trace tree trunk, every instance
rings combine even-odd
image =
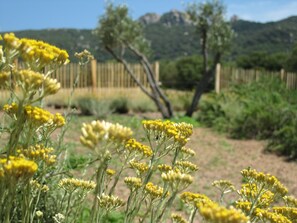
[[[134,74],[132,70],[130,68],[127,62],[122,58],[117,55],[113,50],[108,47],[105,47],[108,52],[119,62],[123,64],[126,70],[135,82],[145,94],[153,100],[158,109],[161,113],[163,118],[170,118],[174,115],[173,114],[172,110],[169,109],[168,110],[168,102],[167,104],[165,100],[164,104],[160,99],[161,96],[156,89],[157,88],[158,88],[157,84],[153,77],[152,73],[151,73],[149,72],[149,68],[143,64],[152,92],[151,94],[141,83]],[[138,57],[142,59],[141,55],[137,55]],[[168,101],[170,106],[169,107],[170,108],[172,109],[171,106],[170,102]],[[152,68],[151,71],[152,72]]]
[[[185,115],[191,117],[196,109],[200,99],[202,95],[206,90],[211,82],[214,78],[215,68],[216,68],[216,64],[219,63],[221,55],[220,53],[217,53],[214,59],[211,69],[205,72],[202,78],[197,85],[195,91],[192,101],[191,105],[188,109]]]

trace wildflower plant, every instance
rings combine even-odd
[[[51,76],[60,67],[69,62],[67,52],[49,44],[44,42],[25,38],[17,38],[13,33],[9,33],[0,38],[0,86],[1,90],[10,91],[10,97],[7,103],[2,108],[6,122],[1,124],[0,134],[5,134],[8,136],[0,150],[1,154],[0,161],[0,221],[5,223],[12,222],[49,222],[53,220],[57,210],[56,202],[52,198],[60,195],[57,191],[54,194],[55,183],[61,178],[59,172],[62,161],[61,156],[61,152],[56,149],[57,142],[52,137],[53,133],[58,129],[62,128],[66,123],[65,117],[59,113],[53,114],[43,108],[43,100],[48,96],[57,93],[61,87],[59,82]],[[23,63],[18,66],[17,60]]]
[[[124,223],[141,222],[166,222],[170,219],[176,223],[192,223],[197,219],[207,223],[245,223],[268,222],[295,223],[297,218],[297,199],[289,195],[285,186],[274,176],[249,168],[242,170],[243,183],[238,191],[230,181],[224,180],[214,181],[213,185],[219,192],[218,202],[203,194],[185,191],[195,181],[193,174],[200,168],[190,160],[196,152],[186,146],[193,132],[193,126],[186,123],[177,123],[167,120],[143,120],[142,124],[145,137],[140,141],[134,136],[131,128],[101,120],[96,120],[82,125],[80,143],[87,148],[92,155],[90,160],[84,164],[86,171],[93,173],[90,179],[76,179],[66,166],[67,150],[63,150],[63,139],[68,123],[71,119],[71,98],[79,78],[78,74],[70,95],[67,112],[63,115],[58,113],[54,114],[44,109],[42,101],[49,95],[56,94],[60,88],[58,81],[51,76],[54,71],[68,62],[67,52],[41,41],[17,38],[12,34],[5,34],[0,40],[0,88],[11,93],[8,102],[2,107],[3,115],[9,121],[1,123],[0,134],[6,134],[8,137],[0,151],[0,223],[18,222],[29,223],[41,222],[70,223],[83,221],[92,223],[103,222],[112,211],[122,212]],[[87,50],[76,54],[81,67],[86,65],[93,58]],[[174,204],[177,199],[181,200],[189,211],[177,213]],[[234,203],[224,199],[226,194],[237,192],[237,198]],[[85,207],[89,208],[90,217],[86,220],[80,220]],[[127,194],[119,194],[118,185],[126,185]],[[23,66],[16,66],[15,59],[23,61]],[[54,138],[53,133],[59,130],[58,138]]]

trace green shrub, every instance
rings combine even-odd
[[[128,99],[123,97],[119,97],[121,98],[117,98],[113,100],[112,101],[110,105],[111,110],[117,113],[124,114],[125,114],[129,112]]]
[[[266,79],[246,85],[234,86],[227,90],[219,94],[211,93],[202,99],[199,107],[198,118],[199,122],[209,127],[211,127],[219,131],[228,133],[232,138],[245,138],[270,139],[269,148],[282,154],[296,157],[297,139],[294,139],[294,134],[297,133],[297,121],[291,121],[296,119],[296,93],[286,89],[279,79],[272,78]],[[295,101],[295,105],[291,103]]]
[[[160,82],[161,80],[163,86],[168,88],[172,88],[186,90],[193,89],[193,88],[201,78],[202,70],[202,58],[199,56],[189,56],[187,57],[182,57],[174,61],[161,61],[160,68]]]
[[[82,115],[91,115],[95,116],[99,118],[105,117],[108,114],[112,113],[113,110],[112,110],[110,106],[110,102],[106,100],[101,100],[91,97],[82,97],[78,99],[77,100],[75,104],[80,111]]]

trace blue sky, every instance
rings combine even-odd
[[[79,28],[92,29],[96,27],[99,16],[104,13],[105,0],[0,0],[1,9],[0,14],[0,31],[13,31],[29,29],[67,28]],[[293,15],[297,15],[297,0],[222,0],[227,9],[227,19],[235,14],[243,19],[261,22],[276,21]],[[203,2],[203,0],[113,0],[114,3],[124,3],[128,5],[132,17],[136,18],[148,12],[154,12],[160,14],[167,12],[173,9],[184,10],[186,4],[194,1],[199,2]]]

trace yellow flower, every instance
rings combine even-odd
[[[265,208],[269,206],[274,200],[274,193],[273,193],[270,191],[269,190],[259,191],[258,185],[254,183],[252,184],[242,184],[241,189],[239,192],[239,193],[243,198],[243,199],[248,201],[253,202],[257,199],[257,207],[261,208]],[[261,192],[261,195],[259,197],[259,193]]]
[[[2,71],[4,72],[0,72],[0,86],[4,86],[7,85],[7,84],[10,79],[10,73],[8,72]],[[1,53],[0,55],[0,62],[1,60]],[[2,50],[1,47],[0,50]]]
[[[206,221],[218,223],[247,223],[249,218],[245,216],[241,211],[234,209],[228,209],[224,207],[222,207],[215,203],[212,203],[212,204],[201,206],[199,210],[200,213]]]
[[[187,222],[181,215],[177,214],[173,214],[172,213],[171,218],[174,223],[187,223]]]
[[[244,213],[248,214],[250,211],[252,204],[251,202],[247,201],[237,201],[235,206],[236,206],[237,209],[241,209]]]
[[[17,180],[23,178],[27,179],[28,178],[32,177],[34,175],[38,168],[38,166],[34,161],[30,161],[23,158],[19,157],[10,156],[8,159],[4,158],[0,159],[0,169],[2,169],[2,175],[0,172],[1,177],[7,177],[7,179],[12,178]]]
[[[163,172],[167,172],[173,169],[172,168],[172,167],[166,164],[159,164],[161,165],[157,165],[159,166],[157,167],[159,171]]]
[[[196,155],[195,151],[189,148],[183,147],[181,149],[181,153],[185,154],[187,156],[191,157]]]
[[[107,169],[106,172],[107,175],[112,176],[116,173],[116,171],[112,169]]]
[[[3,37],[4,43],[6,48],[11,49],[15,49],[15,50],[19,48],[21,44],[20,40],[16,37],[15,37],[14,33],[6,33],[6,35],[5,33]]]
[[[190,173],[194,171],[197,171],[198,170],[198,166],[194,164],[189,161],[178,161],[177,160],[176,165],[181,171],[181,172],[186,173]]]
[[[3,107],[4,112],[5,112],[10,115],[13,115],[17,113],[18,109],[18,105],[14,102],[11,104],[5,104]]]
[[[278,179],[276,177],[269,174],[265,174],[261,172],[257,172],[256,170],[252,169],[245,169],[241,171],[242,176],[248,180],[250,182],[255,183],[259,185],[263,185],[268,189],[270,189],[273,193],[278,194],[282,195],[280,196],[285,196],[285,193],[286,195],[288,191],[286,187],[280,183]]]
[[[287,196],[283,197],[283,198],[287,206],[292,207],[296,207],[297,209],[297,199],[293,196]]]
[[[193,182],[193,178],[191,175],[182,173],[179,171],[175,170],[171,170],[166,173],[162,173],[161,178],[162,176],[163,181],[168,182],[169,184],[173,189],[174,190],[180,190],[185,188]]]
[[[54,115],[52,114],[48,111],[41,108],[28,105],[24,107],[26,117],[34,126],[38,127],[46,124],[48,126],[54,128],[62,127],[65,123],[65,119],[64,118],[61,114],[57,113]]]
[[[130,190],[134,190],[139,188],[143,185],[142,184],[141,178],[133,177],[126,177],[125,176],[124,181],[127,185]]]
[[[139,174],[140,175],[146,172],[149,168],[149,166],[145,163],[143,163],[131,160],[129,163],[129,164],[131,167],[132,168],[136,170],[137,170],[137,171]]]
[[[119,124],[113,124],[108,122],[102,121],[93,121],[89,124],[83,123],[82,131],[82,135],[80,138],[81,143],[93,150],[100,141],[105,141],[109,142],[111,141],[117,144],[121,144],[124,143],[130,139],[133,133],[131,129],[123,126]]]
[[[212,183],[212,187],[213,186],[219,189],[221,192],[226,193],[230,192],[235,191],[235,187],[234,186],[230,181],[226,180],[218,180],[220,181],[215,181]]]
[[[58,186],[69,192],[72,192],[76,190],[81,190],[85,192],[88,192],[92,190],[96,187],[96,184],[92,181],[87,181],[79,179],[71,178],[65,178],[61,180],[60,180],[58,184]]]
[[[102,195],[97,197],[98,199],[99,205],[100,207],[105,209],[109,211],[112,210],[114,210],[122,206],[124,206],[125,202],[117,197],[112,195],[106,195],[103,193]]]
[[[276,214],[280,214],[284,216],[290,220],[294,223],[297,222],[297,208],[293,207],[273,207],[273,212],[278,213]]]
[[[196,206],[198,207],[206,203],[212,202],[206,195],[202,194],[195,193],[189,192],[183,192],[180,196],[181,200],[185,203],[192,206]]]
[[[189,124],[183,123],[175,123],[168,120],[167,121],[157,120],[143,120],[142,123],[144,128],[147,132],[160,140],[166,140],[173,139],[173,140],[181,145],[185,145],[189,139],[189,136],[192,134],[193,126]]]
[[[47,43],[40,41],[35,40],[31,39],[23,38],[19,40],[21,44],[19,48],[21,55],[22,59],[28,63],[37,63],[41,66],[50,65],[61,65],[65,64],[69,62],[68,57],[69,59],[69,56],[67,52]]]
[[[154,183],[150,182],[146,184],[144,189],[145,189],[146,192],[150,195],[152,199],[160,198],[163,194],[163,188],[153,184]]]
[[[128,140],[125,145],[125,149],[129,151],[130,152],[134,152],[132,151],[138,152],[142,154],[144,154],[142,155],[148,157],[152,156],[153,152],[150,147],[145,145],[141,143],[136,141],[136,140],[132,138]]]
[[[257,217],[264,222],[267,220],[272,223],[291,223],[291,221],[289,219],[282,215],[277,213],[269,212],[269,211],[257,208],[255,211]]]
[[[56,155],[51,155],[51,153],[55,150],[52,148],[47,148],[43,146],[45,145],[36,145],[34,146],[30,146],[27,148],[19,148],[17,149],[17,153],[21,156],[23,156],[31,160],[33,160],[37,162],[42,160],[43,161],[47,164],[50,165],[54,164],[56,161]]]

